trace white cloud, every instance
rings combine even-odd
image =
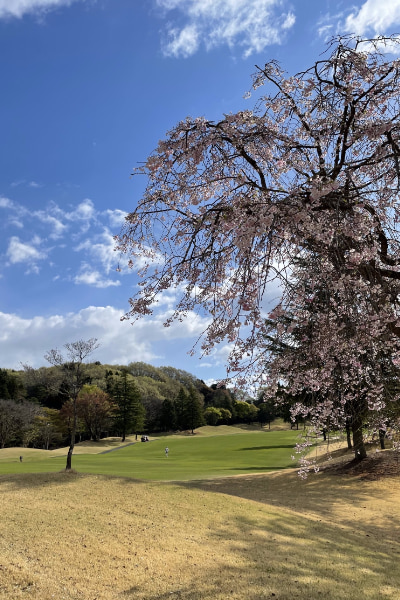
[[[73,211],[64,213],[66,219],[73,221],[89,221],[95,218],[96,214],[93,202],[89,199],[84,199]]]
[[[159,340],[165,340],[169,341],[179,339],[191,338],[197,340],[206,328],[210,321],[209,318],[200,316],[194,312],[190,311],[187,316],[180,321],[176,321],[169,327],[164,327],[163,323],[173,314],[173,310],[167,310],[163,312],[157,312],[150,318],[142,319],[135,322],[134,327],[138,332],[142,331],[146,335],[146,339],[155,342]],[[189,351],[191,347],[189,344],[186,350]]]
[[[346,32],[353,33],[359,35],[363,35],[372,31],[374,35],[391,33],[391,27],[400,25],[400,0],[385,0],[383,3],[382,0],[366,0],[359,10],[355,11],[348,15],[345,21],[344,26]]]
[[[199,32],[195,25],[191,24],[180,30],[176,28],[169,28],[168,33],[169,40],[167,45],[165,46],[164,51],[166,55],[171,56],[187,58],[196,52],[199,46]]]
[[[0,197],[0,208],[12,208],[13,206],[13,202],[7,198],[3,197]]]
[[[33,240],[24,240],[15,235],[8,240],[3,236],[2,251],[8,258],[8,262],[3,265],[8,267],[13,264],[26,262],[29,272],[38,272],[37,263],[48,256],[53,258],[53,262],[48,262],[48,266],[56,266],[65,272],[68,268],[78,270],[73,252],[86,252],[85,261],[73,282],[99,288],[103,288],[119,286],[121,282],[107,276],[112,272],[131,273],[128,256],[121,256],[114,250],[115,244],[113,235],[107,226],[108,222],[121,223],[126,213],[120,210],[97,211],[92,200],[86,199],[76,205],[71,206],[66,210],[54,202],[48,203],[44,208],[31,211],[23,205],[0,195],[0,209],[4,215],[2,219],[3,228],[11,226],[39,233]],[[142,257],[135,261],[135,268],[143,267],[147,259]],[[57,240],[56,244],[48,246],[48,240]]]
[[[26,208],[19,204],[5,197],[0,197],[0,208],[5,209],[7,217],[5,220],[3,217],[3,223],[7,223],[20,229],[24,228],[24,222],[23,220],[29,212]]]
[[[42,13],[63,6],[69,6],[74,2],[80,0],[0,0],[0,18],[22,18],[25,14],[34,13]]]
[[[171,23],[167,24],[168,39],[163,48],[164,55],[177,57],[181,56],[188,57],[197,51],[202,42],[207,49],[226,44],[230,47],[240,46],[244,48],[244,55],[249,56],[256,52],[261,52],[268,45],[281,43],[286,33],[295,24],[295,15],[290,9],[284,10],[283,6],[287,2],[280,0],[157,0],[157,4],[167,13],[175,10],[175,16],[181,14],[186,21],[182,26]]]
[[[30,265],[35,264],[37,261],[45,259],[47,255],[44,251],[38,248],[41,242],[41,241],[36,235],[30,243],[23,242],[16,236],[14,236],[10,239],[7,251],[7,256],[12,264],[23,263]]]
[[[84,263],[79,274],[75,276],[74,281],[75,284],[83,284],[98,288],[106,288],[120,285],[120,281],[118,280],[105,279],[100,272],[94,269],[86,263]]]
[[[117,265],[117,257],[114,250],[115,244],[112,234],[108,230],[104,230],[101,234],[85,241],[75,247],[75,251],[80,251],[85,250],[101,264],[107,274],[112,270],[116,271]]]
[[[50,238],[55,239],[62,236],[65,231],[67,227],[57,218],[44,211],[36,211],[32,214],[35,216],[42,222],[51,226],[53,230],[49,235]]]
[[[105,211],[106,216],[109,218],[109,223],[112,228],[120,227],[124,224],[127,213],[119,209],[111,210],[110,209]]]
[[[201,318],[191,316],[183,322],[167,328],[162,327],[162,322],[167,317],[166,313],[136,323],[132,325],[126,321],[121,321],[124,311],[110,306],[102,307],[90,306],[75,313],[69,313],[64,315],[36,316],[32,318],[23,318],[14,314],[0,313],[0,364],[2,368],[21,369],[21,363],[26,363],[36,368],[45,365],[44,354],[51,348],[63,349],[65,343],[81,339],[98,338],[100,347],[90,359],[110,364],[126,364],[136,361],[150,362],[162,356],[166,364],[171,364],[171,351],[173,340],[186,340],[176,343],[184,348],[183,356],[193,343],[193,335],[197,335],[205,326]],[[191,363],[193,368],[199,364],[192,359]]]

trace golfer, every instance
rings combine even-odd
[[[166,457],[168,457],[169,449],[167,446],[165,449],[165,453]]]

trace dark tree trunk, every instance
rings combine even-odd
[[[383,451],[385,448],[385,439],[386,431],[382,429],[379,429],[379,435],[380,447]]]
[[[67,458],[66,467],[66,471],[71,470],[72,466],[72,452],[73,454],[74,445],[71,444],[68,451]]]
[[[361,415],[357,415],[352,418],[352,424],[353,442],[355,457],[356,460],[362,460],[366,458],[367,454],[366,449],[364,443],[362,425],[363,427],[363,421]]]
[[[351,424],[350,419],[348,416],[346,419],[346,427],[347,445],[348,449],[352,449],[351,432]]]
[[[66,468],[66,472],[72,469],[72,456],[75,444],[76,435],[77,421],[77,415],[76,398],[74,398],[73,405],[73,422],[71,432],[71,436],[70,445],[67,456]]]

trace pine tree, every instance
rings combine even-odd
[[[186,400],[184,411],[184,419],[185,429],[190,429],[193,435],[195,428],[202,426],[205,422],[203,414],[203,404],[198,393],[196,392],[195,388],[191,386],[189,389],[189,393]]]
[[[113,396],[118,408],[115,417],[115,424],[121,433],[122,441],[125,441],[126,435],[132,432],[137,432],[144,429],[145,415],[145,409],[141,402],[140,394],[133,380],[126,369],[123,369],[119,375],[117,380],[114,385]]]
[[[187,394],[184,388],[181,387],[179,392],[174,401],[176,416],[176,423],[178,430],[182,430],[186,429],[185,412],[187,400]]]
[[[175,406],[173,401],[167,398],[163,401],[161,410],[160,423],[162,428],[166,431],[171,430],[175,430],[177,425],[177,420]]]

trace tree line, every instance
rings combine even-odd
[[[50,449],[89,439],[96,441],[109,436],[119,436],[123,442],[128,435],[160,431],[194,431],[198,426],[258,422],[262,424],[269,423],[279,416],[290,418],[289,413],[276,408],[274,400],[266,401],[261,393],[256,400],[245,393],[214,384],[209,386],[188,372],[171,367],[157,367],[141,362],[134,362],[127,365],[104,365],[99,362],[84,363],[81,359],[77,370],[75,361],[55,360],[55,354],[47,356],[53,366],[36,368],[26,367],[20,371],[0,369],[0,448],[16,446]]]

